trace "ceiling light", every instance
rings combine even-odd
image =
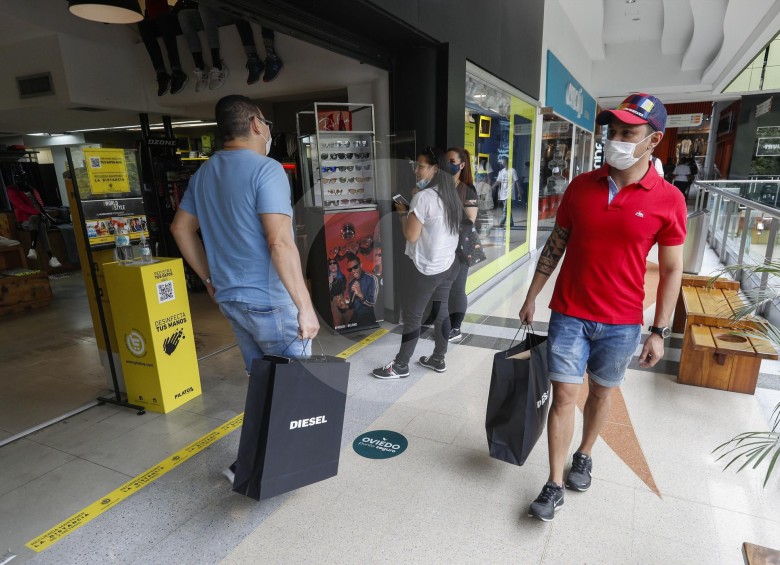
[[[136,23],[142,20],[143,16],[138,0],[69,0],[69,11],[76,16],[89,20],[104,23],[127,24]]]

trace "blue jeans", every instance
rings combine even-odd
[[[262,358],[265,354],[278,355],[293,358],[301,358],[309,356],[311,351],[311,342],[297,339],[298,332],[297,307],[293,304],[270,308],[242,302],[228,301],[219,304],[220,310],[230,322],[245,364],[247,374],[251,369],[253,360]]]
[[[641,338],[641,326],[633,324],[623,325],[608,324],[590,321],[569,316],[553,311],[551,315],[548,333],[548,362],[551,381],[573,384],[583,384],[586,369],[591,380],[604,387],[616,387],[623,383],[626,370]]]

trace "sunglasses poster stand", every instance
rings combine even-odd
[[[376,201],[376,174],[374,109],[372,104],[315,103],[312,109],[297,113],[297,128],[304,200],[306,232],[309,236],[306,267],[314,303],[319,313],[336,332],[344,333],[377,327],[384,310],[380,293],[382,286],[382,254],[379,230],[379,214]]]

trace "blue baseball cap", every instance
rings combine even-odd
[[[607,125],[614,117],[623,122],[634,125],[643,124],[648,124],[656,131],[664,133],[667,119],[667,112],[663,104],[657,97],[644,93],[636,93],[628,97],[616,108],[612,110],[605,110],[598,114],[595,122],[600,125]]]

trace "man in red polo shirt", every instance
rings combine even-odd
[[[630,95],[617,109],[600,112],[596,123],[608,126],[604,167],[575,177],[564,194],[552,233],[543,249],[525,301],[519,313],[520,320],[529,325],[533,320],[536,298],[566,252],[550,304],[551,314],[548,338],[548,358],[554,396],[548,417],[549,477],[538,498],[530,506],[529,515],[549,522],[564,502],[564,487],[583,492],[590,487],[592,467],[591,451],[610,411],[611,391],[622,383],[627,367],[640,342],[643,319],[644,278],[649,250],[657,243],[660,275],[654,323],[639,355],[640,366],[653,367],[664,355],[664,339],[670,334],[668,326],[680,286],[682,273],[682,249],[686,233],[686,203],[680,191],[660,177],[648,158],[664,135],[667,113],[659,98],[645,94]],[[585,406],[582,438],[564,482],[564,468],[574,429],[575,405],[587,371],[590,389]]]

